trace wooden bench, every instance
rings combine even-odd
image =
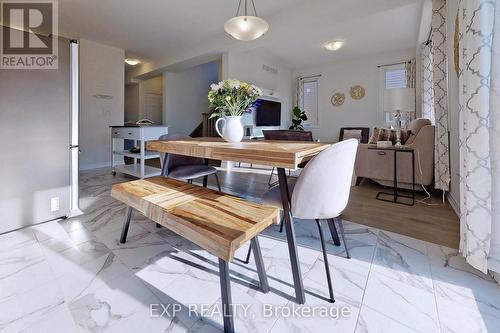
[[[222,303],[224,314],[224,332],[234,332],[234,326],[231,303],[231,295],[228,263],[232,261],[236,250],[245,243],[250,240],[256,264],[261,290],[267,294],[269,288],[257,236],[261,232],[273,223],[278,223],[279,209],[275,207],[259,205],[231,195],[168,178],[160,176],[113,185],[111,193],[112,197],[124,203],[128,206],[125,217],[120,242],[125,244],[133,208],[158,224],[165,227],[197,245],[219,258],[219,263]]]

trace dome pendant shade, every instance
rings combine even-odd
[[[260,37],[267,32],[269,28],[269,24],[265,20],[260,18],[256,16],[237,16],[230,19],[225,23],[224,28],[226,32],[236,39],[246,41],[254,40]]]

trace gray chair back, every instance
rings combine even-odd
[[[176,167],[186,165],[204,165],[204,160],[200,158],[193,157],[182,155],[170,154],[168,163],[167,167],[169,171]],[[175,140],[190,139],[191,137],[186,135],[178,134],[167,134],[162,136],[157,140],[166,141]],[[163,163],[165,154],[160,153],[160,159],[161,165],[163,168]]]
[[[264,140],[276,140],[297,141],[313,141],[312,132],[308,131],[286,130],[263,130]]]
[[[358,144],[357,139],[350,139],[337,143],[326,149],[310,160],[301,173],[294,188],[291,200],[292,213],[294,217],[306,219],[324,219],[333,218],[339,216],[347,205],[349,197],[355,160]]]

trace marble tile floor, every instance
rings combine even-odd
[[[71,219],[50,222],[0,236],[0,332],[222,332],[217,258],[165,229],[157,229],[154,223],[134,213],[127,244],[121,245],[118,241],[125,207],[108,196],[111,183],[128,180],[119,176],[111,177],[108,170],[83,173],[81,181],[81,207],[85,214]],[[473,269],[452,249],[404,236],[363,226],[345,221],[345,228],[352,259],[346,259],[343,247],[336,247],[328,238],[328,250],[336,303],[327,303],[328,292],[316,224],[311,221],[296,221],[296,230],[307,301],[302,307],[293,302],[293,285],[285,236],[272,227],[259,237],[271,289],[271,293],[263,294],[256,289],[257,274],[252,260],[248,266],[236,261],[230,265],[233,302],[242,306],[236,310],[236,332],[500,332],[500,286],[489,277]],[[238,251],[238,258],[244,258],[247,249],[247,245]],[[310,318],[311,311],[317,311],[314,317]]]

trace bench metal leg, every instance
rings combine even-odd
[[[130,223],[132,212],[132,207],[127,207],[127,208],[124,219],[121,236],[120,241],[122,244],[126,242],[126,240]]]
[[[221,188],[219,178],[217,173],[214,174],[215,177],[219,193],[220,191],[221,193]]]
[[[285,217],[284,223],[286,230],[287,241],[291,263],[292,272],[295,290],[296,300],[297,304],[305,304],[305,291],[301,274],[300,261],[299,263],[298,253],[293,222],[293,218],[291,215],[290,198],[286,175],[284,168],[277,168],[281,198]]]
[[[325,242],[324,240],[322,228],[319,219],[315,219],[318,227],[322,249],[324,259],[324,263],[325,267],[327,280],[329,291],[330,298],[330,302],[334,303],[335,302],[330,272],[328,261],[328,257],[327,255]]]
[[[208,176],[203,176],[203,180],[202,184],[204,188],[205,187],[206,189],[208,182]]]
[[[254,257],[259,278],[260,284],[260,290],[264,293],[268,293],[269,291],[269,286],[266,273],[261,251],[258,239],[258,235],[251,240],[251,244],[250,249],[252,249],[254,254]]]
[[[350,259],[350,256],[347,243],[346,242],[342,219],[339,217],[335,218],[339,226],[339,229],[341,234],[342,240],[344,244],[347,259]]]
[[[328,219],[328,225],[330,230],[334,245],[339,246],[340,246],[340,241],[339,237],[334,221],[334,219]]]
[[[224,333],[234,333],[234,323],[232,307],[231,292],[230,284],[229,267],[228,263],[222,259],[219,258],[219,269],[222,301],[223,311]]]

